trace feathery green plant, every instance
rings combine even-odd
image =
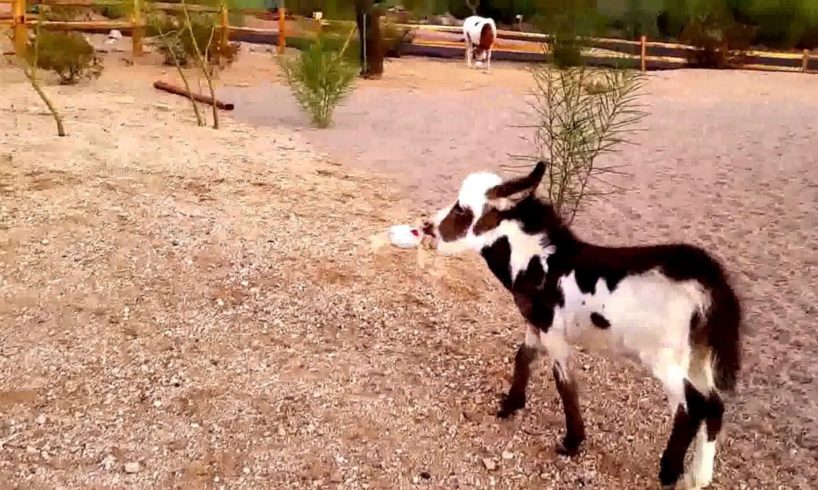
[[[289,86],[299,105],[310,114],[313,122],[318,128],[326,128],[331,124],[334,110],[354,89],[354,82],[358,68],[343,58],[354,32],[354,27],[340,51],[327,49],[326,44],[321,37],[306,49],[300,52],[294,57],[280,58],[281,67]]]
[[[523,159],[549,160],[549,173],[542,183],[546,195],[558,213],[570,224],[581,207],[596,198],[621,191],[620,187],[605,179],[612,174],[624,174],[620,167],[600,164],[597,159],[600,155],[617,151],[621,145],[629,143],[629,137],[646,114],[638,101],[645,77],[639,71],[618,69],[592,70],[582,66],[562,70],[546,65],[533,68],[534,88],[530,105],[536,116],[536,123],[527,127],[535,129],[534,142],[536,154]]]

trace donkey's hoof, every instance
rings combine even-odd
[[[675,489],[680,487],[679,482],[684,468],[676,468],[670,465],[663,464],[660,469],[659,478],[662,489]]]
[[[560,455],[571,457],[576,456],[581,452],[582,441],[578,441],[571,439],[565,436],[555,447],[555,451]]]
[[[508,419],[519,410],[525,407],[526,401],[525,396],[516,396],[503,394],[500,403],[500,408],[497,413],[496,416],[501,419]]]

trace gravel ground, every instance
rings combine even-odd
[[[56,139],[52,123],[19,73],[1,67],[0,168],[0,482],[11,488],[460,488],[653,488],[669,422],[661,389],[638,368],[580,354],[581,399],[590,437],[584,454],[570,461],[551,451],[563,428],[558,399],[547,370],[533,383],[529,408],[509,423],[494,419],[497,396],[507,385],[521,323],[513,305],[475,258],[443,258],[373,246],[372,237],[416,208],[432,204],[469,169],[498,160],[480,157],[479,132],[450,119],[448,131],[436,121],[457,111],[440,94],[459,92],[476,107],[492,107],[503,119],[503,103],[526,87],[515,68],[499,66],[492,77],[409,60],[389,64],[396,75],[365,84],[325,134],[306,129],[282,96],[274,106],[286,120],[255,127],[227,118],[219,132],[195,127],[184,100],[153,91],[149,83],[167,74],[155,66],[126,67],[112,54],[102,80],[76,87],[47,87],[65,113],[68,138]],[[737,397],[729,401],[727,428],[718,461],[715,488],[808,488],[818,476],[814,332],[816,259],[815,101],[804,98],[805,79],[784,75],[686,73],[656,78],[649,89],[659,97],[644,145],[619,156],[639,163],[630,194],[591,209],[577,222],[581,235],[601,241],[686,239],[715,248],[728,262],[746,298],[749,328],[747,372]],[[276,78],[265,55],[248,55],[222,79],[234,87]],[[374,132],[387,109],[399,113],[408,100],[419,114],[399,119],[400,138]],[[436,188],[424,185],[418,176],[431,169],[450,178]],[[452,87],[467,76],[475,80],[467,95]],[[720,91],[698,77],[708,76],[730,87]],[[756,101],[742,98],[760,87],[767,92]],[[384,102],[405,85],[409,96]],[[506,99],[485,100],[485,93],[502,93]],[[420,118],[417,138],[407,130]],[[379,145],[359,146],[382,135]]]

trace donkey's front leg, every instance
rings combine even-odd
[[[564,412],[566,427],[566,434],[560,443],[556,445],[556,450],[559,454],[571,456],[578,454],[585,437],[585,430],[584,423],[580,409],[577,391],[576,378],[569,366],[570,347],[559,328],[553,328],[541,336],[542,342],[553,361],[552,369],[558,392],[560,396]]]
[[[537,330],[533,327],[529,326],[527,328],[525,341],[519,345],[515,358],[511,385],[507,394],[503,396],[497,416],[504,419],[508,418],[520,409],[524,408],[526,403],[526,393],[528,384],[532,371],[532,367],[538,358],[542,347]]]

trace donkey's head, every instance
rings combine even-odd
[[[547,168],[545,162],[538,162],[532,172],[526,176],[505,181],[496,174],[484,172],[474,173],[466,177],[454,203],[438,211],[433,219],[425,223],[423,229],[424,233],[432,237],[433,246],[444,253],[455,253],[467,250],[479,251],[496,239],[497,230],[513,208],[533,194],[539,185]]]

